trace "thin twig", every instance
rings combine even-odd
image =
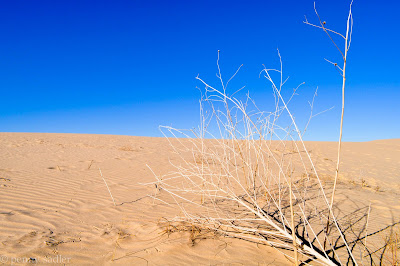
[[[116,206],[115,200],[114,199],[108,186],[106,181],[103,176],[102,173],[101,169],[99,167],[100,174],[105,184],[112,199],[114,206]]]

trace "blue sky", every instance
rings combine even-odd
[[[298,83],[305,82],[291,106],[301,128],[309,114],[308,103],[317,87],[319,92],[315,104],[315,113],[334,106],[332,110],[314,118],[305,136],[307,140],[337,141],[340,118],[341,92],[341,77],[324,58],[339,62],[340,56],[322,31],[302,23],[305,14],[310,22],[317,22],[313,9],[313,1],[100,1],[0,1],[0,88],[2,99],[0,107],[0,132],[44,132],[116,134],[143,136],[161,136],[158,125],[168,125],[180,128],[192,128],[198,125],[199,82],[194,79],[198,75],[217,87],[216,68],[217,50],[221,50],[221,67],[224,78],[232,75],[240,64],[244,65],[232,85],[232,91],[244,85],[258,104],[267,106],[273,97],[271,88],[264,78],[258,77],[264,63],[268,67],[278,67],[277,47],[282,55],[284,71],[290,78],[284,93],[286,97]],[[354,23],[352,44],[348,57],[346,103],[343,139],[347,141],[363,141],[399,137],[400,63],[398,17],[399,1],[378,2],[355,0],[353,6]],[[316,1],[319,13],[331,29],[345,32],[349,1]]]

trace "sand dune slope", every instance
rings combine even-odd
[[[174,160],[175,156],[165,139],[157,138],[103,135],[20,133],[0,133],[0,254],[5,264],[30,262],[99,265],[117,264],[126,265],[166,265],[201,264],[207,265],[226,264],[264,265],[268,264],[281,265],[289,263],[283,255],[269,247],[236,239],[219,237],[190,241],[188,232],[167,234],[162,224],[165,217],[171,217],[179,212],[176,208],[157,202],[147,196],[154,192],[153,188],[139,185],[154,180],[153,174],[146,165],[150,165],[156,174],[165,173],[170,169],[169,160]],[[345,205],[358,205],[362,209],[371,202],[372,212],[371,228],[399,219],[400,210],[400,140],[385,140],[363,143],[344,143],[341,180],[337,199]],[[334,173],[336,144],[325,142],[308,142],[307,146],[319,170],[323,174],[328,185]],[[100,167],[116,202],[114,206],[107,189],[99,173]]]

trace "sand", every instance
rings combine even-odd
[[[190,264],[213,265],[227,264],[264,265],[291,265],[281,253],[270,247],[238,239],[222,237],[201,238],[191,241],[189,232],[166,233],[164,217],[172,217],[180,213],[178,209],[153,200],[148,195],[154,193],[154,188],[139,184],[154,181],[154,176],[146,164],[158,175],[170,170],[169,162],[178,159],[164,138],[78,134],[0,133],[0,257],[0,263],[13,264],[36,262],[41,264],[100,265],[116,264],[125,265],[185,265]],[[338,204],[348,211],[365,210],[371,203],[370,230],[376,230],[399,220],[400,216],[400,139],[357,143],[343,143],[343,154],[337,196]],[[334,175],[337,143],[333,142],[306,142],[318,170],[328,186]],[[116,202],[115,207],[99,171],[99,167]]]

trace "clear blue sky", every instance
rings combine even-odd
[[[118,134],[144,136],[161,136],[157,125],[170,125],[181,128],[197,127],[199,91],[195,87],[201,85],[194,79],[198,74],[212,85],[217,85],[216,72],[217,49],[221,50],[221,67],[225,77],[230,76],[240,64],[245,64],[231,89],[244,85],[260,105],[271,100],[272,91],[265,79],[258,77],[263,65],[278,68],[277,47],[281,52],[285,73],[291,77],[286,89],[286,97],[295,85],[305,82],[292,106],[301,127],[309,112],[307,101],[311,99],[315,89],[319,85],[319,95],[315,104],[315,113],[334,106],[332,110],[313,119],[306,136],[308,140],[337,140],[340,116],[341,77],[323,58],[339,61],[340,56],[323,32],[302,23],[305,14],[309,21],[316,22],[312,1],[100,1],[73,0],[63,1],[2,1],[0,3],[0,132],[45,132]],[[400,53],[399,14],[400,2],[355,0],[353,6],[354,23],[352,44],[348,59],[348,80],[343,139],[348,142],[400,137],[400,75],[399,71]],[[341,32],[345,32],[349,1],[320,0],[316,2],[320,14],[330,28]]]

